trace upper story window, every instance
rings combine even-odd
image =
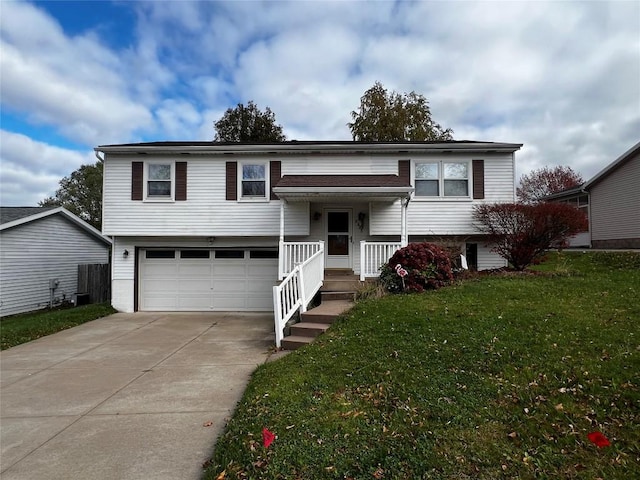
[[[147,179],[146,183],[147,189],[147,198],[163,198],[168,199],[172,198],[173,168],[173,163],[149,163],[147,166]]]
[[[239,178],[240,186],[240,195],[242,199],[257,200],[263,200],[267,199],[268,185],[268,170],[266,161],[261,163],[242,163],[241,165]]]
[[[131,200],[138,201],[158,201],[160,202],[187,201],[187,162],[153,160],[151,161],[133,161],[131,165]]]
[[[470,162],[441,162],[416,162],[415,167],[415,195],[418,197],[470,197]]]

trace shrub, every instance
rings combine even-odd
[[[450,259],[447,252],[435,244],[423,242],[424,243],[412,243],[396,252],[381,269],[380,281],[388,291],[396,293],[401,292],[420,292],[431,289],[437,289],[452,282],[453,276]],[[405,277],[400,276],[397,271],[398,265],[407,272]]]
[[[488,236],[489,242],[494,244],[493,250],[504,258],[517,270],[523,270],[528,266],[537,262],[549,248],[564,248],[569,237],[588,228],[587,219],[583,212],[567,204],[546,202],[531,205],[523,204],[486,204],[475,206],[473,215],[477,228]]]

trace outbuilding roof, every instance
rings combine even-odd
[[[112,240],[108,237],[104,236],[101,232],[77,216],[62,207],[0,207],[0,231],[11,229],[52,215],[62,215],[83,230],[107,244],[112,244]]]
[[[51,210],[58,207],[53,206],[48,207],[0,207],[0,224],[4,224],[28,217]]]

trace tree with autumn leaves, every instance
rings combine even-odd
[[[424,96],[413,91],[409,93],[399,93],[395,91],[389,91],[379,82],[375,82],[373,86],[367,90],[361,98],[359,110],[350,112],[353,122],[347,124],[352,134],[353,140],[367,142],[380,141],[445,141],[453,139],[453,131],[449,128],[444,128],[433,120],[428,101]]]
[[[519,202],[527,204],[531,204],[542,200],[546,196],[572,188],[582,184],[583,180],[580,174],[576,173],[570,166],[557,166],[552,168],[545,166],[522,176],[519,185],[516,190],[516,194]]]

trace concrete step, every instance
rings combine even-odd
[[[353,302],[345,300],[330,300],[322,303],[318,306],[301,314],[301,322],[332,324],[335,319],[341,314],[353,306]]]
[[[328,277],[336,277],[350,276],[355,277],[355,275],[352,269],[344,268],[334,268],[330,269],[325,269],[325,278]]]
[[[295,350],[312,342],[314,337],[308,337],[302,336],[292,335],[284,338],[281,343],[282,348],[286,350]]]
[[[352,276],[354,277],[343,276],[345,277],[334,277],[330,276],[325,278],[323,284],[320,290],[321,292],[330,291],[344,292],[349,291],[357,291],[361,286],[361,284],[358,277]]]
[[[323,302],[336,300],[340,300],[355,301],[355,291],[346,291],[342,292],[338,291],[321,291],[321,301]]]
[[[310,322],[299,322],[299,323],[292,325],[290,330],[291,332],[291,336],[309,337],[314,338],[325,332],[331,325],[329,324]]]

